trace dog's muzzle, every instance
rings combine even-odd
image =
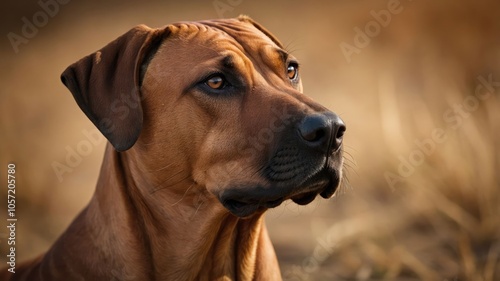
[[[257,211],[275,207],[281,204],[284,200],[291,199],[297,204],[304,205],[313,201],[318,194],[325,198],[330,198],[335,192],[340,183],[342,168],[342,147],[343,137],[346,127],[342,120],[333,112],[309,114],[297,122],[281,135],[275,149],[262,172],[262,176],[270,184],[260,185],[236,186],[232,188],[227,188],[219,195],[219,199],[226,208],[234,214],[241,217],[245,217]]]

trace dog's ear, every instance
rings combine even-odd
[[[251,24],[256,28],[266,35],[269,38],[277,45],[281,48],[285,48],[284,47],[277,37],[276,37],[269,31],[264,27],[258,23],[253,20],[253,19],[246,15],[239,15],[237,19],[242,22],[246,22]]]
[[[132,147],[137,140],[141,131],[143,122],[143,115],[141,103],[142,97],[140,92],[141,82],[145,67],[161,43],[162,39],[167,35],[167,28],[159,29],[151,29],[143,24],[132,29],[93,54],[87,56],[68,67],[61,75],[61,79],[65,86],[70,90],[79,106],[85,114],[118,151],[123,151]]]

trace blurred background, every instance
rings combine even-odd
[[[53,167],[54,163],[67,164],[66,156],[89,138],[85,136],[96,129],[77,106],[68,90],[60,83],[59,74],[70,64],[105,45],[137,24],[159,27],[172,22],[249,15],[274,33],[300,61],[305,93],[339,114],[348,125],[345,140],[345,167],[347,175],[337,196],[331,200],[317,199],[305,208],[289,203],[268,212],[267,223],[278,255],[284,280],[500,280],[500,1],[449,0],[437,1],[416,0],[336,1],[264,1],[236,0],[192,1],[112,1],[43,0],[38,1],[5,1],[1,3],[0,136],[1,224],[6,224],[6,179],[7,163],[16,162],[17,188],[17,261],[33,257],[47,250],[89,200],[93,193],[104,149],[104,140],[98,141],[63,174],[58,176]],[[0,227],[0,262],[5,266],[7,250],[7,228]],[[57,3],[48,9],[43,3]]]

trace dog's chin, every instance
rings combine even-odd
[[[266,211],[267,209],[277,207],[286,200],[290,199],[297,204],[302,205],[306,205],[310,203],[319,195],[326,199],[332,197],[340,183],[339,177],[334,172],[334,176],[322,173],[307,180],[299,186],[285,189],[290,191],[284,193],[279,191],[283,187],[272,187],[264,188],[261,186],[231,188],[227,190],[221,195],[219,195],[219,199],[223,206],[234,215],[243,218]]]

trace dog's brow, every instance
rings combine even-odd
[[[277,52],[280,56],[283,62],[287,62],[289,55],[287,52],[281,49],[278,49],[276,50]]]
[[[224,68],[228,68],[230,69],[235,67],[235,65],[234,58],[232,56],[228,55],[222,59],[222,65]]]

